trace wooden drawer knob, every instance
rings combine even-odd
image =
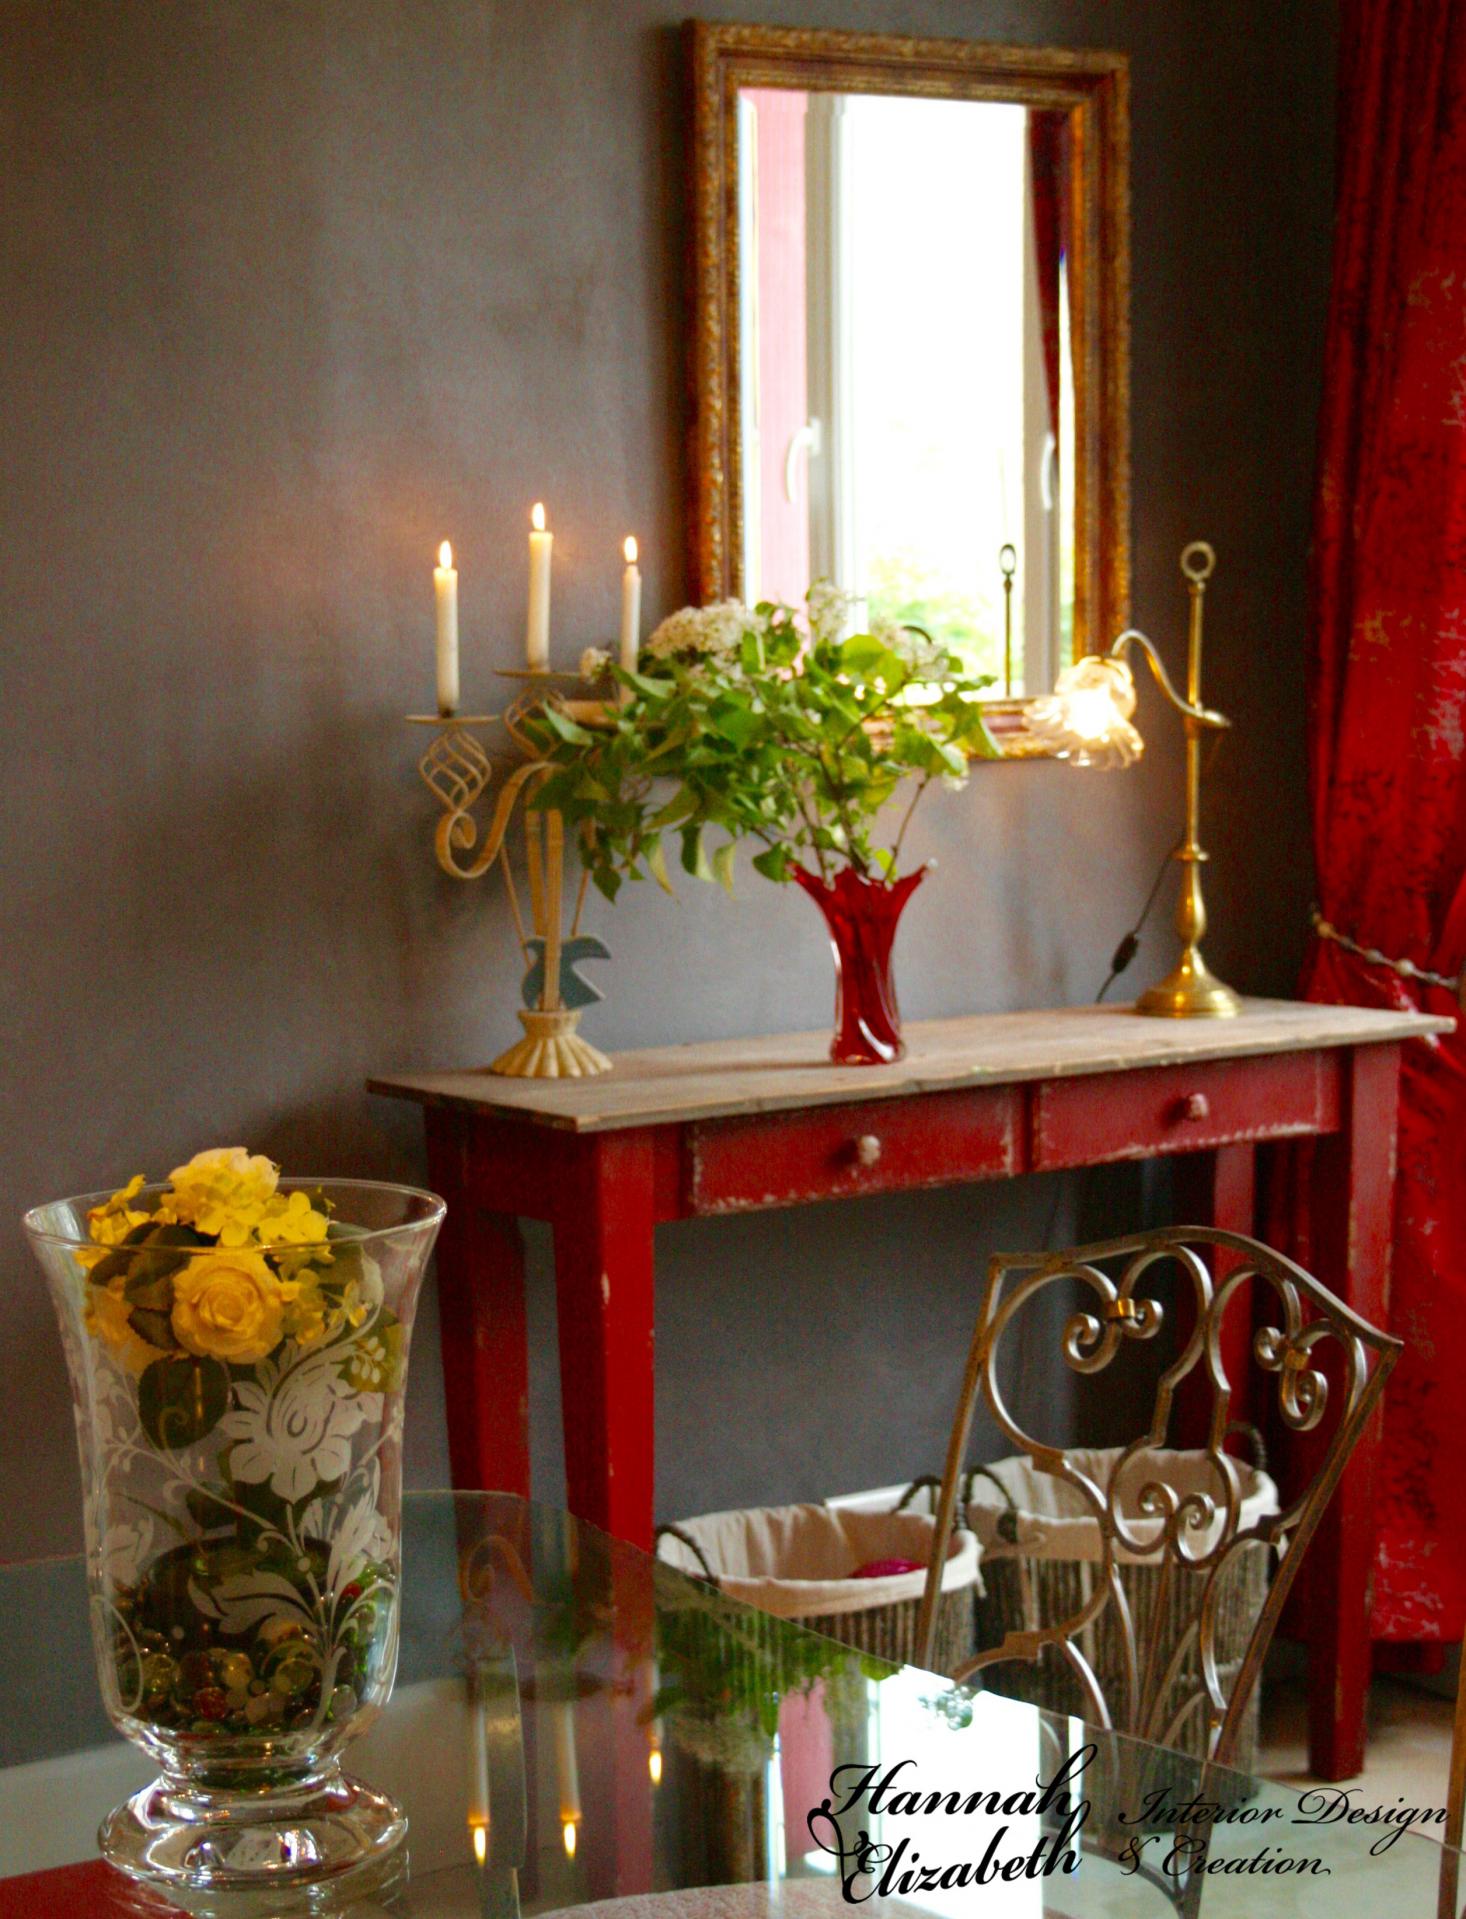
[[[880,1138],[872,1133],[859,1136],[855,1142],[855,1158],[861,1167],[872,1168],[881,1160],[882,1146]]]
[[[1181,1117],[1188,1122],[1198,1122],[1206,1120],[1210,1115],[1210,1105],[1207,1096],[1200,1092],[1193,1092],[1185,1097],[1181,1103]]]

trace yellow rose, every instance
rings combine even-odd
[[[257,1252],[221,1249],[197,1256],[174,1277],[173,1331],[182,1345],[193,1354],[247,1365],[268,1355],[282,1339],[285,1308],[295,1289],[281,1281]]]
[[[89,1289],[86,1317],[87,1329],[111,1348],[123,1366],[134,1375],[140,1375],[149,1364],[160,1356],[160,1351],[139,1335],[130,1322],[131,1304],[125,1296],[125,1278],[119,1275],[106,1285],[93,1285]]]
[[[241,1146],[202,1151],[169,1175],[172,1191],[164,1203],[172,1219],[194,1226],[200,1233],[217,1238],[224,1246],[239,1247],[248,1243],[275,1196],[280,1169],[263,1155],[251,1155]]]

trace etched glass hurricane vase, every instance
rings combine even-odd
[[[341,1749],[376,1716],[390,1694],[398,1650],[402,1397],[416,1295],[444,1208],[431,1194],[373,1183],[280,1181],[273,1205],[293,1243],[233,1245],[169,1218],[173,1196],[161,1185],[62,1200],[31,1211],[25,1225],[49,1280],[69,1363],[81,1460],[94,1644],[105,1705],[114,1725],[158,1761],[162,1776],[110,1814],[99,1833],[103,1854],[129,1874],[186,1892],[324,1881],[393,1851],[406,1829],[394,1802],[342,1772]]]

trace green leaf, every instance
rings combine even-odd
[[[144,1304],[161,1303],[143,1296],[158,1283],[187,1264],[187,1252],[167,1250],[172,1248],[189,1249],[203,1248],[216,1243],[187,1225],[162,1225],[150,1237],[133,1262],[126,1287],[128,1297]]]
[[[649,825],[656,829],[680,824],[697,811],[698,803],[696,793],[685,786],[680,788],[670,801],[651,815]]]
[[[125,1283],[124,1294],[128,1301],[136,1307],[167,1312],[171,1311],[174,1294],[172,1266],[160,1274],[139,1261]]]
[[[671,895],[675,892],[670,880],[666,864],[665,852],[660,833],[649,842],[645,856],[647,866],[654,878],[664,891]]]
[[[552,705],[547,704],[541,710],[541,716],[544,722],[559,739],[569,744],[590,746],[596,743],[595,735]]]
[[[150,1219],[131,1229],[116,1248],[89,1270],[89,1279],[96,1284],[105,1284],[114,1278],[135,1272],[141,1248],[147,1245],[167,1243],[168,1236],[187,1236],[181,1239],[175,1238],[175,1243],[202,1245],[210,1243],[190,1228],[181,1226],[159,1226]],[[153,1270],[170,1270],[182,1262],[176,1260]]]
[[[150,1363],[139,1379],[139,1414],[144,1430],[155,1445],[168,1451],[195,1444],[216,1426],[230,1403],[230,1376],[227,1367],[219,1360],[180,1355],[163,1357]]]
[[[736,853],[736,842],[729,840],[718,846],[712,857],[713,875],[731,897],[734,891],[734,864]]]
[[[752,865],[762,875],[776,882],[782,882],[788,880],[790,869],[790,860],[786,849],[782,846],[772,846],[753,856]]]
[[[668,678],[651,675],[639,670],[622,672],[619,676],[645,699],[658,703],[665,701],[675,690],[675,683]]]
[[[681,863],[684,870],[695,878],[710,880],[714,877],[703,844],[701,824],[694,824],[684,829],[681,834]]]
[[[979,712],[975,725],[967,724],[963,730],[963,739],[968,755],[974,758],[993,759],[1002,758],[1002,751],[988,729]]]
[[[128,1317],[129,1326],[147,1343],[165,1353],[179,1350],[179,1343],[173,1331],[170,1311],[164,1308],[140,1305],[133,1308]]]
[[[763,716],[753,711],[740,699],[729,697],[715,703],[709,714],[709,724],[716,733],[740,750],[748,746],[764,726]]]
[[[869,634],[854,634],[845,640],[840,649],[841,666],[848,672],[854,675],[869,674],[872,668],[888,656],[889,649],[880,640]]]
[[[125,1240],[122,1245],[109,1252],[88,1270],[88,1277],[91,1283],[104,1286],[114,1278],[127,1274],[130,1270],[134,1254]],[[130,1240],[135,1235],[129,1235]]]

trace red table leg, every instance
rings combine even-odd
[[[560,1184],[553,1221],[568,1505],[572,1513],[637,1546],[651,1548],[654,1493],[654,1160],[651,1134],[631,1130],[578,1137]]]
[[[1341,1131],[1319,1140],[1314,1168],[1312,1269],[1352,1308],[1376,1326],[1387,1327],[1400,1052],[1397,1045],[1376,1045],[1352,1050],[1344,1063]],[[1366,1696],[1370,1672],[1369,1598],[1375,1547],[1375,1485],[1382,1426],[1378,1413],[1361,1436],[1313,1542],[1310,1617],[1310,1767],[1315,1774],[1329,1782],[1351,1778],[1363,1770]]]
[[[656,1621],[652,1568],[645,1560],[617,1547],[601,1571],[599,1602],[608,1602],[615,1615],[614,1650],[601,1684],[580,1700],[577,1712],[577,1746],[582,1793],[596,1815],[582,1827],[583,1862],[591,1900],[652,1892],[654,1881],[654,1820],[656,1791],[649,1774]]]
[[[483,1210],[470,1194],[466,1127],[450,1113],[433,1109],[426,1113],[429,1180],[448,1208],[435,1251],[447,1423],[453,1487],[462,1490],[505,1490],[529,1497],[528,1364],[523,1244],[516,1216]]]
[[[1175,1201],[1179,1224],[1202,1224],[1245,1235],[1255,1232],[1255,1148],[1251,1142],[1240,1142],[1178,1159],[1175,1171]],[[1222,1357],[1231,1386],[1230,1419],[1244,1421],[1250,1417],[1254,1367],[1251,1352],[1251,1303],[1249,1286],[1230,1302],[1221,1330]],[[1204,1445],[1212,1409],[1211,1393],[1198,1373],[1184,1383],[1178,1404],[1179,1428],[1185,1445]],[[1216,1286],[1240,1263],[1238,1256],[1218,1248],[1210,1263]]]

